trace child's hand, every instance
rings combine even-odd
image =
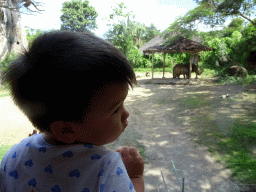
[[[30,136],[29,137],[35,134],[37,134],[37,130],[33,130],[33,133],[28,135]],[[41,132],[38,133],[41,134]]]
[[[142,158],[135,148],[124,147],[115,151],[118,152],[122,155],[121,156],[122,160],[127,170],[128,174],[130,178],[138,178],[143,177],[144,165],[143,159]]]

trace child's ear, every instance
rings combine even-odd
[[[61,121],[56,121],[50,125],[50,128],[54,137],[58,140],[65,143],[70,144],[75,142],[77,138],[75,132],[74,133],[74,128],[73,124],[67,122]]]

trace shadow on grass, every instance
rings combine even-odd
[[[236,83],[231,82],[224,85],[218,85],[214,82],[198,86],[177,86],[161,84],[162,85],[153,84],[147,88],[147,80],[139,80],[140,87],[145,88],[143,96],[137,96],[132,98],[133,101],[140,100],[146,102],[150,102],[154,104],[154,109],[149,110],[144,108],[140,111],[155,111],[147,114],[150,115],[155,115],[157,109],[166,108],[166,116],[170,122],[174,123],[176,127],[178,127],[193,136],[193,140],[202,145],[206,146],[215,158],[215,160],[219,162],[227,168],[231,169],[232,174],[231,179],[252,189],[250,191],[256,191],[255,186],[251,185],[256,183],[256,123],[255,119],[256,115],[256,84],[251,84],[254,80],[249,78],[247,85],[237,77]],[[137,102],[131,102],[127,104],[134,107],[140,104]],[[224,95],[229,95],[229,97],[221,97]],[[161,145],[157,143],[153,145]],[[143,117],[141,118],[145,121]]]
[[[247,88],[238,90],[240,89],[233,88],[236,92],[229,92],[232,88],[228,85],[220,86],[204,88],[205,87],[187,89],[184,93],[177,98],[175,107],[176,111],[169,117],[178,119],[177,123],[183,126],[189,134],[193,135],[194,139],[197,143],[205,145],[214,156],[216,160],[232,170],[232,179],[248,186],[251,190],[256,191],[256,127],[255,118],[256,114],[255,105],[255,85],[251,85]],[[225,92],[231,94],[231,98],[224,99],[219,97]],[[246,90],[254,90],[250,93],[243,92]],[[179,109],[187,109],[184,111]]]

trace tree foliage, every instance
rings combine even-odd
[[[150,67],[150,61],[147,60],[139,50],[140,47],[145,43],[146,43],[158,34],[159,34],[159,30],[152,24],[148,27],[143,23],[135,21],[135,15],[132,14],[132,11],[128,11],[124,3],[121,3],[112,8],[112,13],[104,20],[108,20],[108,24],[109,28],[107,32],[104,35],[106,39],[114,44],[120,51],[126,55],[131,64],[135,67]]]
[[[244,27],[243,28],[244,19],[240,18],[236,18],[232,20],[230,24],[226,27],[224,27],[223,32],[224,32],[223,35],[224,37],[228,37],[231,36],[234,31],[237,31],[242,32],[242,31]]]
[[[162,33],[160,33],[160,29],[159,31],[156,26],[152,23],[151,22],[150,26],[145,28],[145,32],[142,38],[142,40],[146,43],[152,39],[156,36]]]
[[[204,20],[204,24],[210,24],[211,26],[220,25],[221,25],[226,21],[227,17],[232,16],[240,16],[249,21],[254,25],[256,26],[256,22],[255,22],[251,19],[250,18],[251,15],[255,16],[255,9],[256,1],[254,0],[196,0],[196,1],[199,5],[198,7],[190,11],[194,14],[192,14],[191,21],[187,20],[189,22],[197,20]]]
[[[251,23],[248,24],[248,25],[243,31],[245,37],[251,37],[249,38],[254,37],[255,40],[256,38],[255,39],[256,31],[256,26]],[[256,22],[256,19],[254,19],[254,22]]]
[[[36,29],[26,29],[26,37],[28,41],[28,45],[30,45],[27,47],[30,47],[33,41],[39,36],[44,34],[48,32],[55,31],[57,30],[55,29],[48,30]]]
[[[142,34],[144,30],[144,26],[139,23],[135,21],[134,20],[135,16],[134,14],[133,16],[131,11],[127,11],[127,5],[126,7],[123,2],[112,8],[113,13],[110,14],[108,18],[104,18],[110,22],[108,25],[109,27],[108,31],[104,34],[107,39],[113,43],[119,50],[127,56],[129,51],[131,50],[136,42],[136,38],[141,39]]]
[[[97,28],[96,19],[98,15],[94,7],[90,6],[88,0],[84,0],[82,3],[82,0],[73,0],[69,2],[67,1],[62,4],[63,8],[62,6],[61,12],[63,13],[60,17],[61,21],[63,22],[61,25],[61,30],[70,30],[76,32],[91,32],[91,30],[93,30]]]
[[[180,16],[176,18],[174,22],[164,31],[163,30],[162,35],[164,38],[168,38],[168,40],[164,43],[166,44],[170,44],[179,39],[182,38],[192,39],[193,36],[199,34],[196,27],[197,26],[192,23],[189,23],[187,22],[188,16],[186,13],[184,16]]]

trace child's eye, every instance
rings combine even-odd
[[[116,114],[120,108],[121,107],[117,108],[117,109],[114,113]]]

